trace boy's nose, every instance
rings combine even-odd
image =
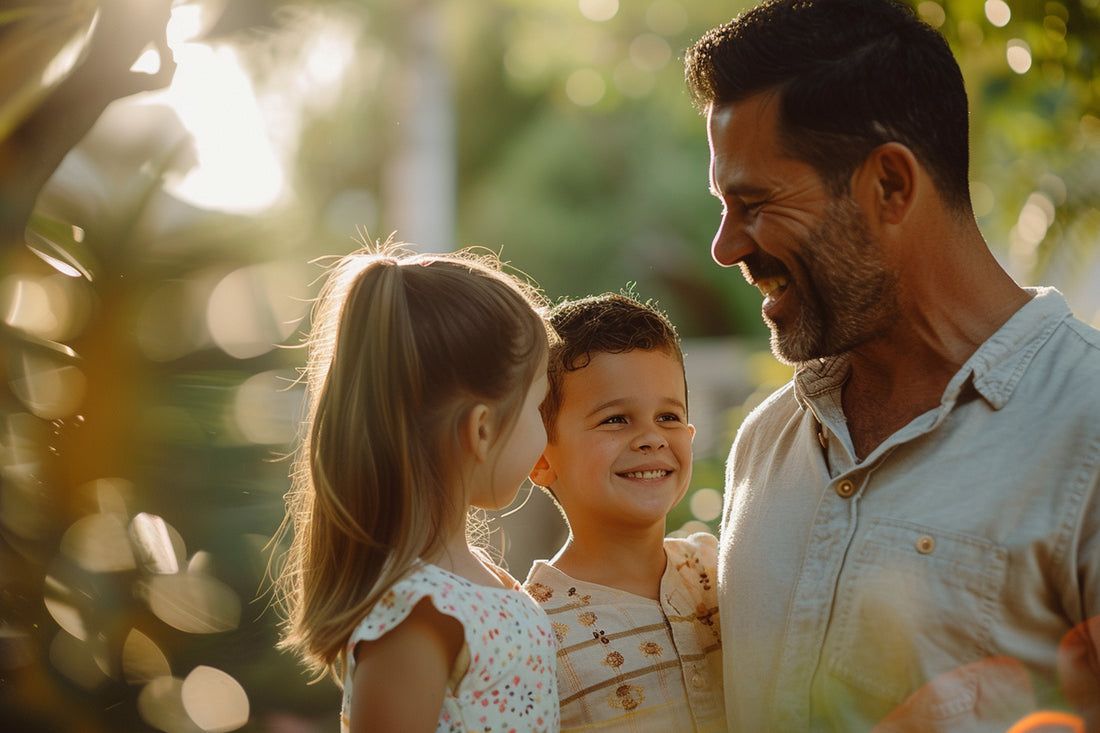
[[[667,442],[661,433],[654,429],[650,428],[639,433],[633,442],[633,449],[642,451],[659,449],[667,446]]]

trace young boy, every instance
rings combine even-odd
[[[532,482],[549,490],[566,518],[571,534],[551,561],[535,561],[524,586],[549,615],[558,641],[558,676],[562,729],[681,732],[725,730],[721,657],[716,588],[716,538],[702,532],[683,539],[665,538],[665,517],[686,493],[691,475],[693,427],[688,422],[686,379],[678,336],[663,313],[628,296],[610,293],[559,304],[551,311],[551,321],[561,340],[550,352],[548,393],[541,409],[548,436],[547,449],[531,473]]]

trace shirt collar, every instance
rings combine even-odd
[[[1050,338],[1057,326],[1072,314],[1062,294],[1052,287],[1025,288],[1033,297],[977,349],[951,380],[945,390],[942,402],[944,406],[953,404],[967,383],[972,383],[976,391],[995,409],[1001,409],[1009,400],[1017,384],[1041,346]],[[815,397],[842,386],[849,373],[849,356],[843,354],[800,364],[796,368],[794,378],[794,392],[799,405],[804,409],[809,408]]]
[[[1061,323],[1072,315],[1068,305],[1061,293],[1051,287],[1025,289],[1034,297],[1021,308],[976,351],[952,380],[945,392],[945,400],[956,397],[969,375],[976,391],[995,409],[1001,409],[1009,400],[1015,388],[1035,356]]]

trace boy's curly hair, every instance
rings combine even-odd
[[[549,322],[559,338],[550,348],[548,363],[548,392],[540,408],[549,441],[555,440],[555,424],[562,405],[564,374],[586,367],[594,356],[601,353],[622,353],[637,349],[665,351],[684,364],[679,337],[672,323],[653,301],[641,302],[632,291],[593,295],[574,300],[562,300],[549,311]]]

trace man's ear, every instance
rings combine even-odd
[[[550,464],[544,452],[529,474],[530,479],[535,485],[548,488],[557,481],[557,476],[556,472]]]
[[[487,460],[492,442],[489,407],[479,402],[467,412],[460,428],[460,436],[464,443],[467,450],[474,458],[480,462]]]
[[[872,150],[855,173],[853,184],[853,195],[867,207],[865,211],[872,213],[884,224],[899,224],[911,210],[916,194],[919,177],[926,174],[911,150],[901,143],[891,142],[880,145]]]

